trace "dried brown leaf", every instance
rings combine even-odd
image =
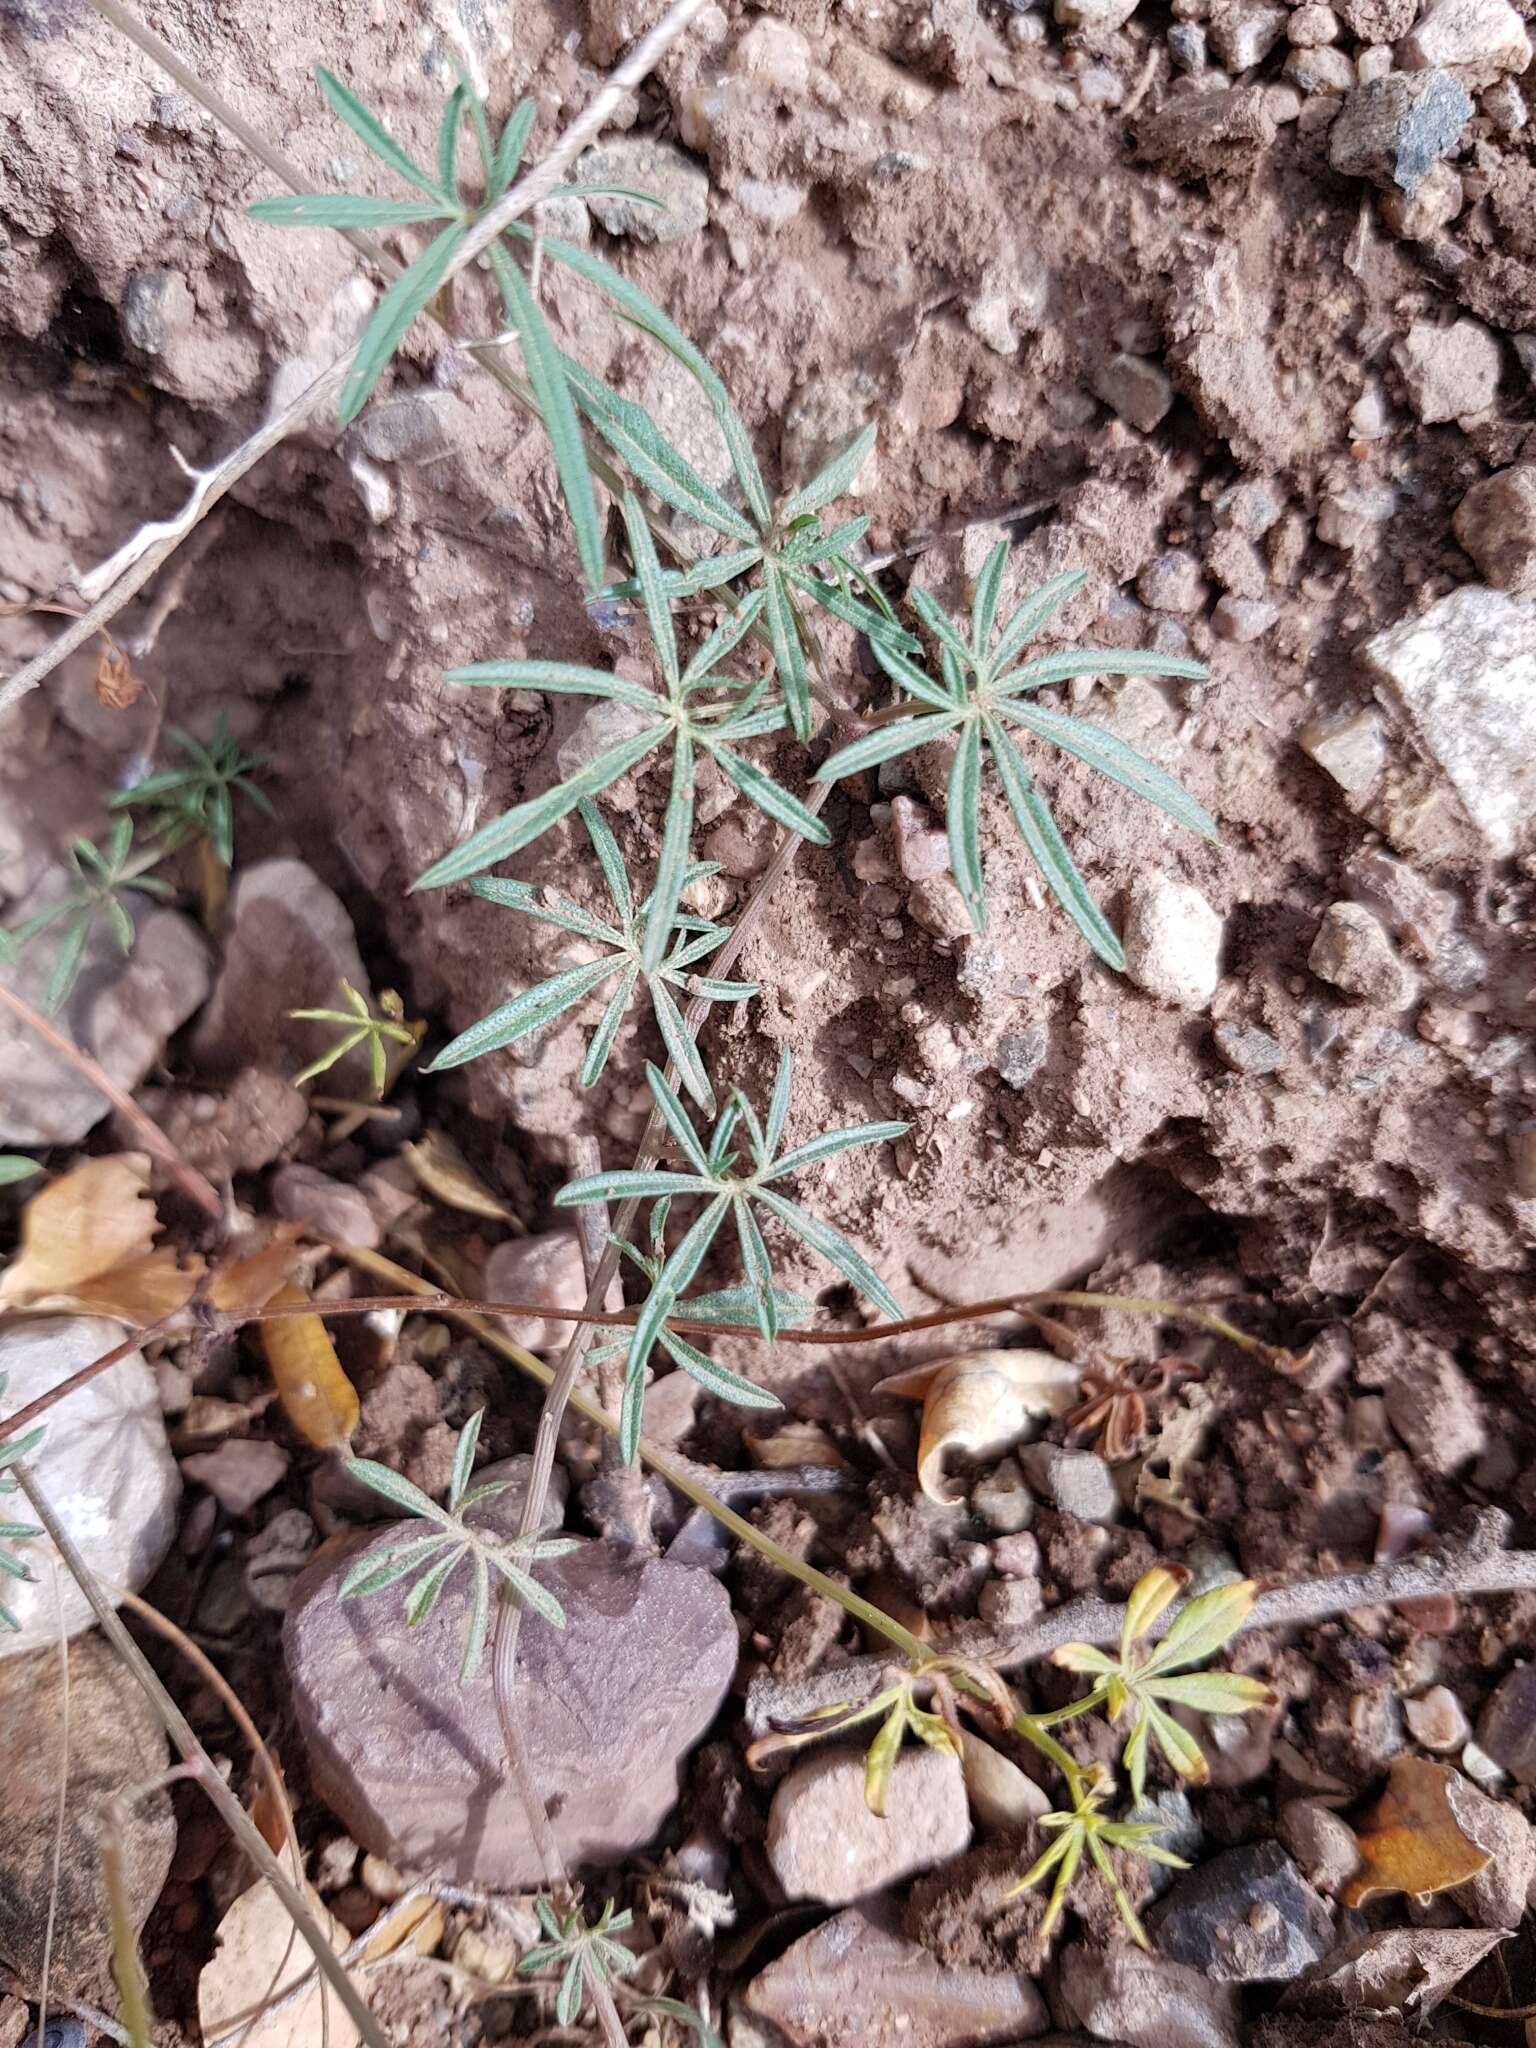
[[[1431,2011],[1500,1944],[1510,1938],[1507,1933],[1467,1929],[1397,1928],[1367,1934],[1343,1946],[1294,1982],[1283,1998],[1284,2009],[1324,2020],[1362,2011],[1395,2012],[1421,2017]]]
[[[1488,1852],[1471,1839],[1458,1824],[1448,1799],[1448,1787],[1455,1774],[1450,1767],[1407,1755],[1393,1762],[1385,1792],[1357,1829],[1362,1866],[1341,1895],[1346,1906],[1357,1907],[1382,1894],[1429,1895],[1454,1888],[1476,1876],[1491,1860]]]
[[[945,1490],[945,1465],[952,1451],[979,1461],[998,1458],[1031,1435],[1040,1422],[1062,1416],[1076,1401],[1082,1369],[1048,1351],[1029,1349],[1006,1349],[964,1354],[885,1379],[874,1390],[924,1400],[917,1471],[924,1494],[939,1505],[957,1505],[965,1497]]]
[[[757,1466],[764,1469],[787,1470],[807,1466],[846,1470],[847,1462],[821,1426],[813,1421],[796,1421],[766,1435],[744,1430],[743,1438]]]
[[[308,1443],[321,1450],[346,1446],[360,1416],[358,1397],[341,1364],[324,1323],[317,1314],[273,1318],[260,1324],[261,1345],[286,1416]],[[285,1285],[273,1298],[273,1305],[297,1305],[309,1299],[300,1289]]]
[[[209,1301],[220,1310],[236,1313],[265,1307],[292,1277],[300,1265],[302,1255],[298,1247],[301,1231],[298,1225],[285,1223],[274,1226],[269,1241],[225,1264],[213,1274],[207,1292]]]
[[[201,1270],[200,1265],[179,1267],[170,1249],[154,1250],[152,1242],[160,1227],[149,1187],[150,1158],[141,1152],[92,1159],[39,1190],[22,1213],[20,1253],[0,1278],[0,1307],[76,1306],[136,1323],[151,1323],[188,1300]]]
[[[440,1203],[469,1215],[516,1224],[518,1220],[477,1175],[454,1143],[440,1132],[428,1130],[419,1142],[403,1145],[402,1154],[422,1187]]]

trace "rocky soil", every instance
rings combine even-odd
[[[922,755],[840,788],[741,959],[762,994],[709,1024],[711,1070],[762,1093],[791,1047],[799,1129],[902,1116],[909,1135],[826,1176],[819,1209],[875,1263],[910,1311],[1059,1285],[1201,1301],[1311,1360],[1299,1376],[1157,1322],[1068,1317],[1092,1361],[1188,1358],[1129,1461],[1106,1466],[1093,1433],[966,1470],[969,1502],[943,1511],[916,1489],[916,1411],[875,1383],[975,1342],[1040,1342],[1019,1318],[839,1352],[726,1346],[791,1412],[768,1426],[663,1382],[650,1427],[728,1477],[775,1538],[957,1644],[1016,1629],[1073,1594],[1120,1596],[1159,1557],[1279,1584],[1443,1540],[1493,1504],[1527,1546],[1536,1512],[1531,826],[1536,790],[1536,117],[1527,0],[1054,0],[1054,11],[952,0],[708,5],[582,171],[665,191],[670,212],[564,201],[561,225],[642,282],[721,369],[772,476],[792,487],[867,420],[880,430],[859,494],[893,596],[912,574],[958,608],[999,533],[1015,540],[1005,604],[1065,566],[1089,572],[1054,637],[1200,658],[1208,682],[1082,681],[1061,696],[1173,772],[1221,823],[1208,846],[1059,758],[1041,768],[1067,840],[1126,941],[1127,977],[1103,969],[1042,891],[994,792],[981,819],[992,923],[973,935],[946,865],[942,766]],[[578,1302],[581,1261],[550,1205],[582,1137],[625,1166],[644,1125],[651,1024],[634,1012],[596,1089],[576,1085],[592,1015],[453,1074],[396,1087],[397,1116],[338,1137],[291,1083],[323,1043],[286,1013],[392,987],[438,1042],[560,964],[561,935],[455,891],[411,896],[411,880],[472,827],[568,773],[601,742],[582,700],[453,690],[443,668],[502,655],[632,664],[639,642],[587,617],[544,437],[425,323],[352,428],[317,419],[258,466],[114,627],[154,698],[103,704],[90,646],[9,714],[0,764],[0,889],[9,926],[58,893],[62,849],[155,754],[161,718],[261,749],[274,817],[241,808],[227,905],[184,858],[175,908],[148,908],[131,958],[93,947],[65,1023],[240,1208],[420,1266],[427,1241],[476,1292]],[[1150,1910],[1151,1958],[1085,1911],[1048,1954],[1003,1889],[1039,1852],[1035,1779],[908,1750],[883,1825],[861,1808],[851,1750],[754,1777],[739,1743],[745,1682],[798,1683],[866,1648],[835,1609],[704,1538],[658,1483],[649,1560],[577,1432],[564,1443],[582,1620],[547,1667],[533,1751],[563,1783],[568,1853],[648,1930],[642,1987],[728,2012],[731,2048],[1004,2044],[1053,2028],[1154,2048],[1401,2043],[1425,1982],[1504,2008],[1531,2001],[1536,1719],[1529,1596],[1356,1615],[1238,1649],[1280,1703],[1258,1722],[1216,1723],[1212,1788],[1154,1787],[1196,1868]],[[7,671],[44,644],[97,565],[298,388],[355,328],[371,288],[339,237],[258,227],[243,206],[277,187],[238,142],[77,0],[0,0],[0,639]],[[490,1691],[447,1720],[380,1611],[323,1604],[336,1537],[376,1510],[278,1416],[253,1346],[150,1358],[185,1485],[171,1556],[145,1590],[212,1654],[277,1747],[297,1796],[308,1874],[346,1941],[369,1930],[418,1869],[458,1886],[407,1950],[360,1980],[403,2042],[560,2038],[513,1964],[536,1935],[529,1846],[486,1800],[501,1767]],[[319,61],[430,152],[454,11],[175,5],[154,26],[319,187],[371,176],[311,83]],[[476,1407],[493,1459],[529,1448],[535,1397],[449,1324],[419,1318],[340,1340],[363,1405],[354,1447],[438,1491]],[[1498,1818],[1497,1877],[1414,1906],[1343,1907],[1361,1811],[1402,1756],[1439,1757]],[[659,7],[477,4],[458,23],[501,111],[532,92],[544,147]],[[146,1827],[143,1943],[167,2041],[198,2040],[198,1977],[245,1876],[206,1810],[177,1786],[175,1859]],[[0,1017],[0,1139],[57,1167],[132,1142],[96,1090]],[[725,450],[688,380],[555,269],[545,299],[566,347],[655,412],[704,474],[727,480]],[[51,1844],[47,1802],[0,1855],[0,2043],[21,2038]],[[772,852],[751,811],[701,788],[708,909],[729,922]],[[446,1133],[497,1195],[501,1216],[446,1205],[398,1147]],[[97,1894],[70,1889],[78,1996],[108,2002]],[[666,791],[643,775],[613,793],[639,866],[654,850]],[[507,871],[571,887],[587,855],[573,824]],[[849,1292],[786,1243],[781,1276],[852,1326]],[[246,1761],[220,1703],[162,1660],[219,1753]],[[57,1650],[0,1664],[0,1727]],[[852,636],[830,648],[848,698],[883,689]],[[606,1669],[644,1690],[644,1729],[607,1720]],[[120,1716],[118,1784],[143,1781],[145,1732]],[[473,278],[452,307],[463,341],[492,331]],[[80,1711],[113,1723],[85,1636]],[[141,1584],[171,1540],[161,1532],[121,1572]],[[31,954],[0,973],[36,1001]],[[514,1333],[549,1355],[559,1324]]]

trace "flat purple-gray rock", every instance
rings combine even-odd
[[[993,2044],[1012,2044],[1043,2032],[1049,2020],[1039,1990],[1028,1977],[950,1965],[896,1931],[896,1908],[881,1898],[838,1914],[795,1943],[751,1983],[744,1997],[748,2010],[776,2025],[798,2048],[993,2048]]]
[[[488,1654],[467,1686],[457,1682],[471,1575],[462,1566],[429,1617],[414,1630],[404,1621],[402,1586],[342,1604],[334,1596],[361,1550],[317,1561],[298,1580],[284,1627],[284,1644],[314,1789],[363,1847],[397,1865],[440,1872],[459,1882],[513,1888],[543,1883],[543,1872],[515,1783],[508,1777]],[[567,1865],[617,1859],[649,1842],[677,1800],[679,1762],[712,1722],[734,1675],[738,1645],[727,1594],[708,1573],[594,1543],[538,1569],[566,1612],[563,1632],[530,1613],[522,1625],[518,1663],[522,1723],[532,1770]],[[383,1550],[402,1533],[397,1523],[370,1540],[369,1550]]]

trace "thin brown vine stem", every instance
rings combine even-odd
[[[70,1574],[83,1593],[106,1637],[140,1686],[185,1763],[194,1768],[200,1786],[246,1855],[276,1892],[297,1929],[369,2048],[390,2048],[384,2033],[355,1989],[302,1896],[230,1788],[224,1782],[196,1734],[134,1640],[26,1464],[20,1460],[13,1466],[19,1485]]]
[[[954,1304],[919,1316],[851,1331],[783,1328],[775,1343],[833,1346],[866,1344],[1005,1313],[1027,1315],[1035,1307],[1077,1306],[1186,1319],[1260,1357],[1274,1370],[1291,1374],[1301,1368],[1307,1356],[1265,1342],[1205,1310],[1181,1302],[1069,1290],[1050,1290],[1000,1297],[974,1304]],[[429,1289],[424,1293],[352,1297],[348,1300],[273,1304],[247,1310],[216,1312],[216,1327],[229,1333],[249,1323],[317,1314],[328,1319],[386,1312],[466,1312],[481,1316],[546,1319],[590,1326],[633,1327],[639,1310],[619,1307],[595,1312],[521,1301],[482,1299]],[[183,1311],[178,1309],[107,1352],[0,1424],[1,1443],[82,1386],[156,1336],[178,1334]],[[673,1315],[669,1326],[687,1334],[755,1339],[754,1329]],[[43,1307],[29,1313],[47,1315],[72,1313],[67,1309]],[[347,1247],[336,1243],[332,1248],[341,1256],[351,1256]]]
[[[223,1221],[224,1204],[210,1182],[184,1159],[152,1120],[94,1059],[14,991],[0,984],[0,1002],[74,1068],[111,1103],[148,1149],[159,1159],[190,1199],[212,1217]],[[4,700],[0,691],[0,709]]]

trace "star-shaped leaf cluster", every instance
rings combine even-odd
[[[427,1072],[456,1067],[532,1035],[611,980],[615,984],[580,1071],[580,1085],[590,1088],[601,1075],[638,984],[643,981],[665,1047],[689,1096],[707,1113],[715,1112],[715,1096],[694,1040],[686,1028],[677,998],[695,990],[715,1001],[738,1002],[756,993],[757,984],[701,977],[690,971],[725,942],[729,929],[705,918],[675,912],[656,967],[646,967],[653,897],[637,905],[616,840],[595,806],[585,799],[578,807],[614,909],[613,920],[605,921],[568,897],[505,878],[478,879],[470,885],[475,896],[562,928],[605,949],[598,959],[571,966],[501,1005],[453,1039],[428,1066]],[[716,863],[698,863],[683,869],[681,889],[717,871]]]
[[[1083,586],[1082,572],[1060,574],[1027,598],[993,636],[1010,543],[1001,540],[990,554],[975,587],[969,639],[962,636],[938,602],[914,582],[907,595],[939,648],[938,677],[889,640],[871,638],[873,655],[910,700],[868,733],[835,752],[816,773],[817,781],[833,781],[871,768],[943,738],[955,743],[946,796],[951,871],[977,931],[985,929],[986,906],[980,847],[980,804],[983,757],[990,754],[1020,836],[1056,897],[1099,956],[1118,969],[1125,965],[1120,942],[1092,897],[1013,736],[1015,730],[1043,739],[1082,760],[1198,833],[1215,838],[1215,821],[1167,773],[1103,727],[1031,700],[1039,689],[1081,676],[1151,674],[1203,678],[1207,671],[1191,659],[1131,650],[1067,650],[1019,662],[1024,647],[1055,610]]]

